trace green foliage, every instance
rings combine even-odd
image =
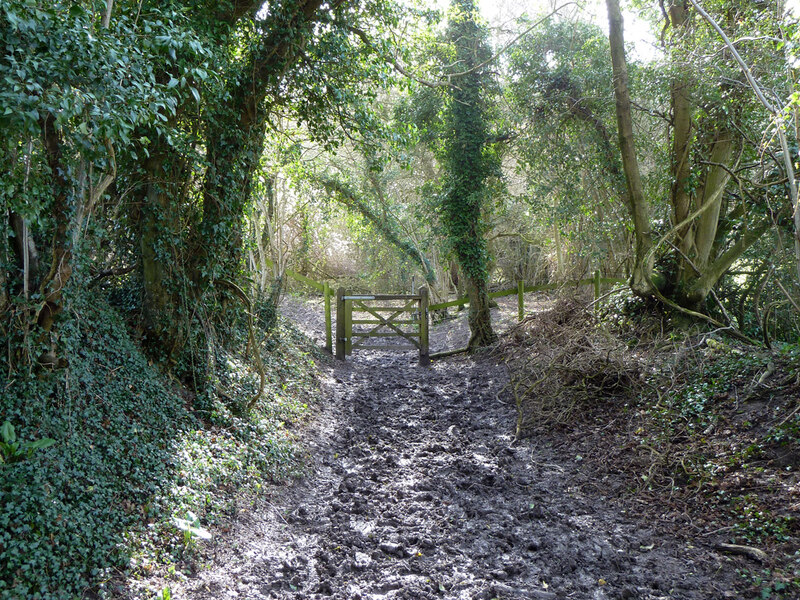
[[[192,549],[173,519],[194,512],[193,527],[217,522],[231,505],[232,490],[257,492],[266,482],[283,479],[297,471],[300,462],[288,425],[308,412],[305,397],[315,389],[314,366],[297,333],[278,324],[263,347],[270,380],[262,402],[246,417],[235,415],[218,396],[211,397],[208,414],[191,409],[190,396],[184,396],[147,362],[117,314],[101,302],[78,297],[63,320],[60,341],[70,362],[68,368],[34,378],[16,374],[3,382],[2,414],[15,424],[16,441],[9,425],[2,426],[4,443],[37,439],[25,447],[25,460],[5,463],[0,480],[0,596],[3,600],[66,599],[82,596],[88,589],[110,594],[106,582],[113,573],[184,561]],[[221,390],[231,396],[250,394],[256,377],[240,357],[229,353],[224,359]],[[46,450],[28,452],[29,448],[46,446],[44,435],[57,442]]]
[[[735,516],[736,520],[734,527],[734,532],[737,538],[744,539],[749,544],[764,544],[768,539],[781,543],[791,540],[790,529],[793,518],[786,516],[774,515],[771,511],[762,505],[757,495],[753,493],[735,497],[731,499],[731,509]]]
[[[27,441],[17,440],[16,432],[14,427],[9,421],[5,421],[0,428],[0,465],[17,462],[31,457],[38,450],[47,448],[55,444],[55,440],[51,438],[44,438],[33,441]]]
[[[192,422],[180,399],[162,384],[121,327],[119,319],[111,310],[83,305],[62,328],[61,339],[70,359],[70,368],[38,380],[18,376],[6,381],[3,412],[19,425],[25,437],[38,437],[45,433],[57,441],[56,447],[5,468],[0,488],[0,597],[4,599],[72,598],[106,578],[113,568],[123,568],[128,562],[121,545],[123,533],[145,518],[157,517],[162,507],[153,502],[169,475],[175,431]]]
[[[713,405],[726,395],[742,378],[755,375],[758,371],[766,366],[766,357],[757,353],[745,353],[741,349],[722,343],[710,337],[706,342],[706,350],[691,363],[673,367],[681,373],[681,385],[668,387],[660,397],[660,401],[647,409],[649,413],[658,419],[665,430],[667,436],[680,435],[701,436],[704,430],[714,423],[719,416]],[[676,334],[676,340],[680,340],[682,335]]]
[[[384,239],[395,247],[406,259],[418,263],[428,284],[435,283],[436,277],[428,260],[414,243],[404,237],[396,218],[385,207],[375,209],[371,206],[370,199],[362,195],[352,187],[344,182],[331,178],[318,178],[315,182],[350,210],[359,214],[369,223],[372,230],[379,232]],[[373,173],[372,179],[374,185],[379,186],[373,193],[378,197],[378,203],[384,196],[384,190]]]
[[[627,218],[626,189],[619,153],[614,108],[614,99],[608,41],[604,32],[598,26],[579,20],[550,17],[509,51],[509,82],[504,91],[512,107],[511,116],[518,136],[512,141],[521,174],[527,184],[518,201],[527,205],[530,215],[530,228],[547,230],[545,244],[553,245],[552,229],[558,229],[569,263],[578,264],[578,272],[601,264],[604,273],[612,274],[617,269],[615,256],[629,252],[626,227]],[[630,69],[634,91],[642,71],[633,64]],[[650,145],[638,148],[641,155],[649,156],[657,147]],[[638,125],[646,131],[654,125],[643,116]]]
[[[737,569],[737,573],[749,584],[755,597],[761,600],[781,600],[795,598],[800,590],[800,570],[795,571],[794,577],[790,579],[778,576],[769,569],[764,569],[759,571],[746,569]]]
[[[122,15],[115,19],[113,30],[101,31],[96,14],[79,3],[54,2],[48,3],[13,0],[3,4],[2,19],[6,23],[0,41],[4,49],[0,72],[5,84],[0,93],[0,107],[4,107],[0,123],[10,134],[7,141],[40,135],[39,120],[49,113],[55,116],[58,126],[67,127],[71,142],[82,152],[97,152],[108,139],[126,146],[132,143],[131,135],[135,126],[168,121],[169,114],[174,114],[177,103],[175,85],[156,83],[153,66],[155,57],[177,26],[183,16],[168,9],[160,16],[165,20],[146,21],[143,25],[153,37],[137,44],[138,31],[134,23]]]
[[[209,540],[213,537],[207,530],[200,526],[200,521],[196,514],[191,511],[187,511],[184,518],[179,518],[175,517],[173,521],[178,529],[183,531],[183,537],[184,547],[187,551],[195,546],[197,540]]]

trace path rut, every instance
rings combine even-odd
[[[504,369],[488,360],[458,357],[436,362],[430,368],[419,367],[412,354],[364,353],[349,362],[331,367],[324,389],[326,399],[308,442],[314,464],[310,475],[274,497],[263,509],[243,516],[211,566],[186,582],[174,597],[187,598],[308,599],[491,599],[568,598],[708,599],[734,597],[724,558],[659,535],[633,512],[607,503],[603,498],[586,496],[570,484],[579,466],[579,457],[560,457],[534,440],[514,441],[512,431],[516,413],[503,389],[507,380]]]

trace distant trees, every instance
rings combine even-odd
[[[557,277],[582,277],[600,267],[607,276],[618,276],[631,269],[631,236],[628,224],[629,202],[616,133],[613,89],[607,36],[598,26],[581,21],[550,17],[543,25],[521,40],[508,51],[508,79],[504,92],[510,104],[509,119],[515,131],[509,153],[514,157],[519,177],[525,184],[525,192],[519,195],[532,216],[530,224],[542,232],[536,238],[547,237],[556,260],[550,272]],[[649,123],[639,120],[639,128],[647,128]]]
[[[657,295],[694,311],[718,311],[721,303],[757,329],[746,308],[755,298],[792,311],[798,291],[791,248],[797,244],[796,188],[789,167],[797,165],[797,132],[790,119],[800,105],[795,89],[798,28],[772,5],[710,0],[702,7],[734,41],[727,45],[688,0],[667,2],[659,26],[664,56],[648,65],[625,62],[618,3],[610,0],[611,44],[595,27],[557,17],[518,40],[500,60],[494,60],[473,0],[453,0],[447,28],[417,26],[424,15],[383,0],[362,3],[303,0],[212,2],[124,2],[7,0],[0,8],[0,156],[4,165],[0,177],[0,331],[15,364],[58,363],[58,321],[71,290],[111,286],[132,312],[153,357],[171,365],[219,310],[239,302],[222,281],[244,280],[247,237],[270,209],[251,211],[254,191],[262,194],[263,149],[280,122],[294,124],[324,154],[344,142],[360,157],[357,166],[317,178],[315,190],[338,199],[373,223],[430,280],[450,271],[469,294],[473,348],[494,340],[488,309],[488,288],[493,269],[492,250],[553,237],[563,264],[563,247],[573,244],[578,270],[600,265],[608,273],[625,272],[638,295]],[[734,56],[732,46],[762,89],[768,90],[774,110],[766,111]],[[414,163],[416,184],[406,175],[401,190],[393,184],[404,166]],[[413,92],[389,111],[380,89],[392,89],[393,99]],[[398,31],[425,30],[415,49]],[[503,170],[519,183],[511,193],[501,186]],[[518,252],[519,257],[545,256],[538,252]],[[514,144],[504,156],[501,143]]]

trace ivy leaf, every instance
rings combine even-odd
[[[173,518],[174,522],[177,528],[183,531],[189,532],[193,536],[201,539],[208,540],[212,538],[212,534],[205,529],[200,527],[196,527],[191,521],[185,519]]]
[[[70,7],[69,12],[69,17],[73,19],[77,19],[78,18],[86,15],[85,9],[79,4],[75,4]]]

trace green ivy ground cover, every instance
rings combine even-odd
[[[0,464],[0,600],[70,599],[92,595],[109,596],[122,579],[183,561],[190,544],[175,522],[191,511],[202,527],[213,525],[242,492],[256,492],[266,483],[288,477],[300,467],[299,450],[288,426],[308,413],[305,399],[316,386],[314,361],[304,349],[304,338],[280,322],[264,341],[262,352],[268,376],[265,393],[253,412],[243,417],[215,398],[205,401],[205,411],[195,411],[186,393],[147,362],[114,309],[104,306],[75,308],[61,324],[60,342],[70,366],[51,373],[9,375],[5,365],[0,378],[0,420],[12,422],[20,441],[53,438],[57,443],[15,463]],[[241,355],[219,351],[216,387],[234,398],[252,390],[256,378]]]

